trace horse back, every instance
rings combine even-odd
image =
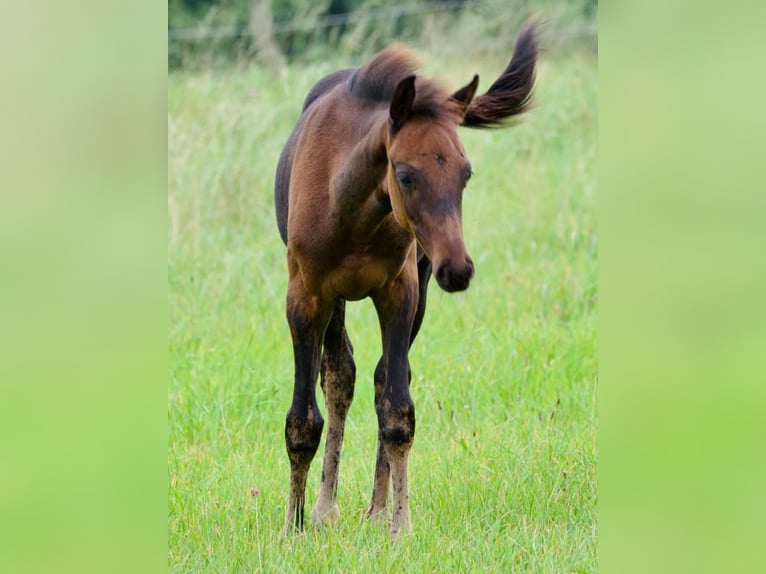
[[[274,197],[277,223],[282,240],[287,245],[287,225],[289,206],[289,195],[290,175],[292,167],[294,147],[296,142],[307,110],[312,104],[339,84],[346,81],[356,68],[348,68],[331,73],[324,77],[315,84],[304,99],[301,115],[290,135],[282,151],[278,162],[275,180]]]

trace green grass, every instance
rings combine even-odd
[[[342,521],[337,527],[280,541],[289,474],[283,431],[292,388],[291,344],[284,313],[286,277],[285,250],[277,233],[272,204],[272,181],[279,152],[297,116],[304,95],[317,78],[349,62],[322,63],[271,74],[259,69],[170,75],[168,92],[169,186],[168,276],[170,296],[169,346],[171,375],[168,397],[168,499],[169,567],[172,572],[596,572],[596,359],[597,237],[595,219],[596,143],[596,63],[594,55],[575,51],[542,59],[538,76],[537,105],[520,127],[499,131],[463,131],[462,138],[476,174],[463,197],[466,244],[476,264],[476,276],[468,292],[449,295],[432,283],[424,326],[410,354],[418,428],[410,460],[410,484],[414,534],[392,544],[385,527],[361,522],[371,492],[376,432],[371,376],[380,352],[378,327],[370,301],[348,304],[347,325],[356,350],[357,387],[348,421],[339,490]],[[479,71],[484,90],[504,65],[506,55],[443,60],[425,54],[426,72],[457,88]],[[314,503],[321,469],[321,449],[309,474],[307,513]],[[250,497],[250,486],[260,488],[260,496]]]

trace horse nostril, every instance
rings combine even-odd
[[[470,256],[466,256],[465,260],[467,268],[468,268],[470,276],[473,276],[474,270],[474,264]]]
[[[449,260],[445,260],[439,267],[436,272],[436,278],[439,283],[442,284],[446,281],[449,265]]]

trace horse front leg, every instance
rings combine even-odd
[[[389,521],[390,517],[387,508],[387,503],[390,481],[390,467],[385,452],[381,436],[379,431],[377,445],[376,462],[371,503],[365,515],[365,519]],[[386,379],[384,357],[381,357],[376,367],[374,375],[374,399],[376,411],[384,388]]]
[[[372,295],[380,321],[383,343],[383,358],[385,374],[385,383],[376,404],[379,429],[379,438],[385,458],[390,468],[390,474],[393,491],[393,510],[390,533],[394,539],[402,532],[407,533],[411,532],[408,483],[408,459],[415,432],[415,409],[409,390],[409,376],[408,353],[413,323],[418,303],[418,288],[416,259],[413,255],[405,266],[400,276]]]
[[[382,441],[379,434],[378,440],[372,499],[369,507],[365,515],[365,519],[377,520],[381,519],[390,520],[387,509],[387,502],[390,483],[390,466],[386,457]],[[411,347],[420,329],[425,314],[428,283],[431,276],[431,262],[425,254],[419,253],[419,260],[417,265],[418,273],[418,302],[411,332],[409,346]],[[374,397],[376,409],[382,394],[386,379],[384,357],[381,356],[374,373]],[[411,382],[411,370],[408,364],[408,381]]]
[[[321,438],[324,421],[317,404],[315,390],[321,354],[323,336],[332,310],[332,305],[326,305],[305,291],[299,275],[291,273],[287,301],[287,317],[292,337],[295,363],[295,376],[292,402],[286,417],[285,432],[286,447],[290,464],[290,484],[286,518],[283,534],[287,534],[294,529],[301,531],[304,525],[304,506],[307,475]]]

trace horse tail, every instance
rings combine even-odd
[[[475,98],[468,107],[461,125],[474,128],[494,128],[506,126],[505,120],[523,113],[530,108],[532,101],[532,94],[535,78],[535,68],[538,52],[538,20],[532,20],[524,28],[517,40],[511,60],[503,73],[484,94]]]
[[[275,179],[274,190],[275,213],[279,232],[283,242],[287,245],[287,227],[289,204],[289,194],[290,176],[292,165],[294,144],[297,137],[298,126],[296,126],[290,136],[282,150],[278,163]]]

